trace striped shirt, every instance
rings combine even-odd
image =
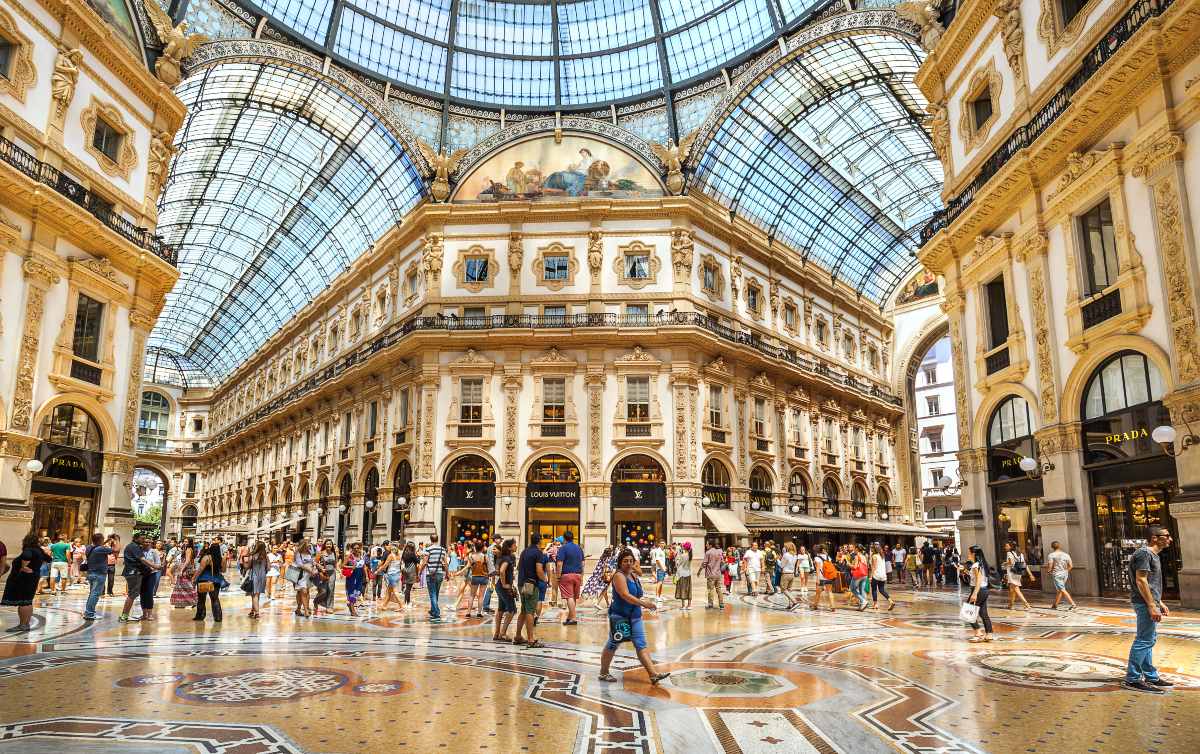
[[[439,545],[432,545],[426,548],[425,553],[427,560],[427,572],[435,574],[438,573],[444,573],[446,569],[446,552],[445,548]]]

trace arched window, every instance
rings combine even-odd
[[[569,458],[559,455],[546,455],[537,459],[530,468],[527,475],[527,481],[537,483],[541,482],[562,483],[578,482],[580,478],[579,471],[575,465]]]
[[[1083,417],[1085,421],[1133,408],[1148,403],[1161,400],[1164,390],[1163,382],[1156,366],[1140,353],[1126,351],[1114,356],[1094,373],[1084,394]]]
[[[702,484],[723,487],[728,487],[730,483],[729,473],[723,464],[715,460],[709,460],[703,468],[702,477]]]
[[[400,498],[409,499],[412,477],[412,468],[407,460],[402,460],[397,466],[394,474],[393,485],[393,497],[394,501],[399,502]]]
[[[851,495],[851,499],[852,503],[851,507],[853,517],[861,519],[866,517],[866,489],[860,483],[856,483],[852,486]]]
[[[476,482],[495,482],[495,472],[490,463],[480,456],[468,455],[457,459],[446,472],[445,481],[467,483]]]
[[[349,474],[343,476],[340,486],[340,496],[339,503],[348,509],[350,505],[352,488],[352,483]]]
[[[364,481],[364,498],[360,537],[365,542],[370,542],[371,534],[377,520],[379,476],[378,469],[373,467],[368,472]]]
[[[706,507],[726,509],[730,507],[730,478],[729,471],[723,463],[715,459],[711,459],[705,463],[702,472],[702,502]]]
[[[763,466],[756,466],[751,472],[749,479],[750,497],[750,506],[752,510],[770,510],[772,503],[772,497],[771,493],[772,483],[769,472]]]
[[[886,520],[890,518],[890,498],[886,488],[881,487],[877,493],[877,515],[880,520]]]
[[[143,451],[160,452],[166,450],[170,423],[170,403],[166,397],[155,391],[143,391],[141,399],[141,404],[138,427],[138,449]]]
[[[83,409],[72,404],[63,404],[56,407],[44,418],[40,432],[41,439],[50,443],[99,452],[103,449],[103,438],[96,421]]]
[[[822,489],[822,493],[824,500],[824,511],[827,516],[839,516],[839,504],[840,490],[836,481],[832,478],[827,478],[823,484]]]
[[[1007,398],[994,410],[989,425],[989,444],[995,446],[1031,435],[1032,431],[1032,424],[1028,404],[1022,397],[1014,395]]]
[[[792,473],[789,482],[789,512],[793,514],[808,514],[808,485],[804,475],[797,471]]]

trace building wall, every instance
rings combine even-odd
[[[177,274],[166,249],[152,241],[158,176],[165,175],[167,154],[160,149],[182,121],[183,107],[151,73],[144,58],[119,41],[85,3],[1,1],[0,34],[15,47],[13,60],[0,83],[0,255],[0,467],[0,537],[11,551],[29,529],[42,493],[31,494],[31,476],[23,466],[31,458],[51,459],[50,450],[41,444],[43,423],[58,405],[72,404],[88,412],[100,429],[104,441],[88,478],[100,485],[88,514],[79,518],[79,534],[87,535],[86,527],[127,532],[131,525],[128,480],[134,456],[133,429],[145,339]],[[80,293],[103,303],[98,359],[83,359],[72,348]],[[115,161],[92,147],[91,135],[102,120],[122,134]]]
[[[948,123],[934,125],[934,137],[949,140],[946,195],[955,210],[945,228],[929,239],[919,256],[928,269],[944,276],[955,372],[963,476],[968,480],[959,527],[965,544],[978,543],[994,556],[997,522],[987,482],[987,427],[993,411],[1009,395],[1024,397],[1031,408],[1039,462],[1044,465],[1039,521],[1043,543],[1058,539],[1075,559],[1074,589],[1091,595],[1099,592],[1097,522],[1080,423],[1083,389],[1107,358],[1126,349],[1145,355],[1162,371],[1170,420],[1183,435],[1200,402],[1200,351],[1196,339],[1198,276],[1194,228],[1198,210],[1188,185],[1195,183],[1193,139],[1200,138],[1200,100],[1194,42],[1200,35],[1192,1],[1143,7],[1133,26],[1112,30],[1134,2],[1092,2],[1071,25],[1056,24],[1057,3],[1021,0],[995,12],[971,5],[961,9],[917,78],[932,103],[948,108]],[[1195,501],[1200,480],[1200,457],[1194,445],[1175,459],[1176,478],[1169,509],[1178,528],[1181,595],[1186,603],[1200,602],[1200,512]],[[1081,216],[1108,200],[1119,270],[1111,284],[1094,294],[1088,291]],[[986,137],[978,138],[959,113],[991,65],[1004,95]],[[1009,339],[991,348],[985,285],[1003,279]],[[957,211],[957,199],[1003,142],[1045,129],[1011,159],[996,159],[964,211]],[[1053,98],[1070,87],[1073,76],[1091,74],[1090,81],[1066,100]],[[1087,54],[1104,38],[1103,64],[1093,67]],[[1045,113],[1065,101],[1071,103],[1051,120]]]

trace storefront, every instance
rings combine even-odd
[[[479,456],[467,455],[456,460],[447,471],[442,486],[442,534],[446,543],[469,542],[478,539],[490,543],[495,533],[495,470],[487,460]]]
[[[364,493],[360,524],[360,538],[364,545],[373,544],[373,534],[377,519],[379,509],[378,505],[379,473],[376,468],[370,468],[364,480]]]
[[[352,485],[350,474],[345,474],[340,482],[339,495],[337,537],[337,547],[339,553],[344,553],[347,542],[347,531],[350,521],[350,516]]]
[[[536,532],[541,534],[543,539],[561,537],[568,530],[578,536],[580,532],[580,477],[578,469],[570,459],[560,455],[546,455],[537,459],[529,469],[526,486],[526,509],[527,537]]]
[[[1042,584],[1041,565],[1044,561],[1044,545],[1037,522],[1043,490],[1042,480],[1029,478],[1019,465],[1022,458],[1037,458],[1031,415],[1027,402],[1019,396],[1007,397],[993,412],[988,427],[988,483],[992,509],[995,551],[991,554],[992,562],[999,563],[1004,557],[1004,542],[1015,542],[1017,550],[1023,554],[1034,579],[1030,584],[1035,588]]]
[[[718,459],[709,459],[702,469],[702,494],[701,503],[708,539],[715,542],[722,547],[734,546],[748,537],[749,532],[740,518],[732,509],[732,501],[729,469]]]
[[[44,464],[41,472],[33,478],[31,487],[32,529],[41,536],[88,539],[95,528],[96,505],[101,489],[103,466],[102,439],[98,425],[87,412],[77,406],[66,404],[55,407],[44,420],[40,430],[41,441],[35,457]]]
[[[768,511],[772,510],[773,501],[772,496],[772,480],[769,472],[763,466],[756,466],[751,471],[748,483],[749,489],[749,508],[753,511]]]
[[[1143,354],[1127,351],[1115,355],[1097,369],[1084,392],[1082,434],[1084,466],[1088,474],[1100,587],[1103,596],[1124,596],[1133,588],[1127,564],[1134,551],[1146,543],[1148,526],[1164,526],[1178,539],[1177,527],[1169,512],[1169,503],[1178,490],[1175,463],[1151,437],[1155,427],[1171,424],[1169,413],[1162,404],[1163,384],[1156,367]],[[1178,541],[1160,553],[1164,598],[1178,598],[1180,558]]]
[[[647,559],[650,548],[657,542],[664,542],[667,530],[665,474],[660,464],[651,457],[643,455],[631,455],[621,460],[612,473],[610,541],[620,545],[635,548]]]
[[[402,460],[397,466],[393,479],[393,498],[390,534],[393,541],[404,542],[404,532],[411,519],[411,494],[412,468],[407,460]]]

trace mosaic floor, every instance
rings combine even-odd
[[[653,688],[627,648],[614,665],[617,685],[597,681],[599,650],[607,628],[602,615],[586,609],[579,626],[562,627],[560,611],[548,607],[538,630],[547,647],[531,650],[493,643],[482,619],[453,617],[432,625],[424,611],[299,619],[283,590],[258,621],[249,619],[247,597],[227,594],[223,624],[195,623],[189,610],[172,610],[164,599],[153,621],[118,624],[119,599],[101,602],[105,617],[90,625],[82,621],[82,586],[63,597],[43,597],[33,633],[0,638],[0,754],[147,752],[166,754],[277,754],[296,752],[428,751],[547,752],[848,752],[1194,752],[1200,723],[1200,612],[1178,611],[1162,625],[1155,661],[1177,687],[1164,697],[1127,692],[1118,687],[1133,629],[1132,612],[1118,602],[1082,604],[1074,613],[1035,607],[1030,612],[993,609],[997,641],[972,645],[958,620],[955,591],[900,593],[894,612],[786,612],[780,598],[735,596],[723,611],[705,610],[703,595],[691,612],[670,607],[647,621],[653,656],[672,671],[671,679]],[[0,612],[4,628],[15,623],[15,610]]]

